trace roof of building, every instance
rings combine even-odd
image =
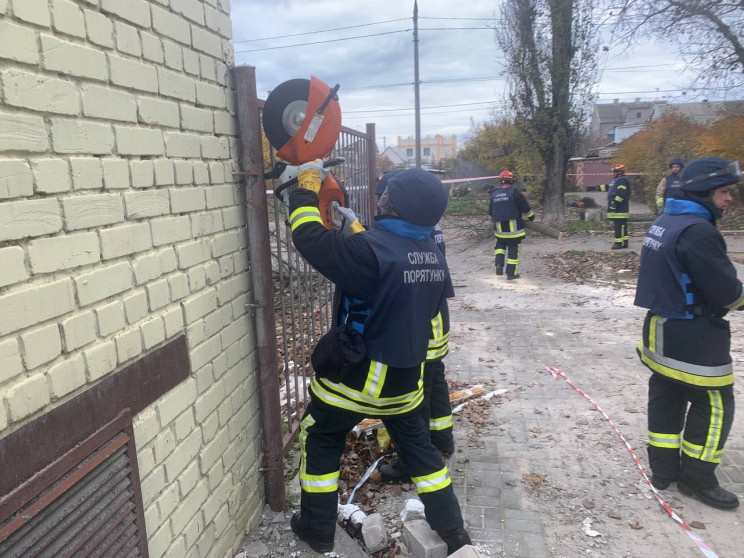
[[[626,119],[626,114],[629,110],[650,109],[656,105],[660,105],[665,102],[656,102],[652,101],[644,102],[637,100],[634,102],[617,102],[602,104],[595,104],[595,113],[601,123],[624,123]]]
[[[674,112],[701,124],[709,124],[721,118],[727,114],[744,114],[744,100],[733,100],[731,101],[707,101],[691,103],[671,104],[660,104],[653,107],[652,114],[652,118],[657,118],[666,113]]]

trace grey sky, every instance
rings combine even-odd
[[[412,20],[413,0],[380,0],[373,2],[360,2],[356,0],[232,0],[233,39],[236,63],[256,66],[258,95],[264,99],[268,91],[283,81],[314,75],[332,86],[338,83],[344,125],[362,130],[366,122],[375,122],[379,146],[394,145],[398,136],[412,136],[414,132],[413,52],[412,31]],[[483,123],[501,105],[504,89],[502,57],[491,29],[467,29],[429,32],[424,29],[448,27],[491,27],[505,24],[496,17],[497,3],[493,0],[470,0],[466,3],[447,0],[419,0],[422,135],[455,134],[462,141],[475,124]],[[603,44],[611,48],[601,58],[604,71],[598,89],[601,101],[644,99],[666,99],[676,103],[694,99],[679,93],[688,82],[675,50],[668,45],[654,43],[638,46],[629,52],[613,40],[606,25]],[[290,35],[350,26],[362,26],[350,29],[296,36]],[[257,49],[331,40],[327,43],[266,50]],[[390,34],[346,40],[339,39],[380,33]],[[399,19],[375,26],[366,24]]]

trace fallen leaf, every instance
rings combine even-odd
[[[692,521],[689,523],[691,527],[696,529],[705,530],[706,528],[705,524],[701,522],[697,521]]]
[[[644,528],[636,521],[637,522],[630,523],[630,526],[632,529],[639,530]]]
[[[522,475],[522,482],[533,487],[540,486],[546,479],[548,475],[530,472],[532,473]]]

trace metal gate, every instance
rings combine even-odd
[[[299,421],[308,402],[308,390],[312,372],[310,355],[317,340],[330,327],[333,284],[317,272],[301,257],[292,244],[286,206],[277,200],[271,191],[267,191],[270,220],[270,240],[275,299],[275,311],[282,414],[283,450],[291,443],[299,428]],[[330,157],[343,157],[345,162],[334,168],[334,174],[347,193],[350,208],[356,213],[360,221],[367,228],[372,225],[374,214],[375,159],[376,155],[374,124],[367,124],[365,133],[344,127]],[[274,151],[270,148],[270,164],[274,164]],[[274,186],[278,186],[280,181],[274,181]]]

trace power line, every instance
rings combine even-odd
[[[422,113],[422,115],[451,114],[454,113],[465,112],[472,113],[474,109],[460,109],[462,110],[439,111],[430,112]],[[375,119],[380,118],[399,118],[412,117],[415,115],[412,113],[409,114],[379,115],[374,116]],[[367,119],[371,117],[371,115],[366,116],[362,115],[357,116],[350,116],[349,119]],[[482,107],[484,108],[474,110],[484,110],[490,107]],[[411,108],[410,110],[412,111],[415,109]]]
[[[441,108],[467,106],[474,105],[487,104],[491,104],[495,101],[484,101],[482,102],[478,102],[462,103],[454,104],[440,105],[425,107],[421,107],[423,111],[423,109]],[[404,107],[406,108],[384,109],[361,110],[349,111],[344,111],[344,114],[355,113],[366,113],[370,112],[374,113],[381,112],[389,112],[398,111],[413,110],[413,107]]]
[[[411,29],[406,29],[402,30],[392,31],[372,34],[327,40],[279,46],[245,50],[235,51],[235,53],[242,53],[272,50],[312,45],[344,41],[355,39],[402,33],[411,31]]]
[[[343,30],[365,27],[408,20],[411,18],[400,18],[389,20],[364,24],[341,27],[329,29],[282,35],[280,36],[267,37],[255,39],[242,40],[238,41],[233,41],[234,44],[253,42],[267,40],[280,39],[308,35],[314,35],[321,33]]]

